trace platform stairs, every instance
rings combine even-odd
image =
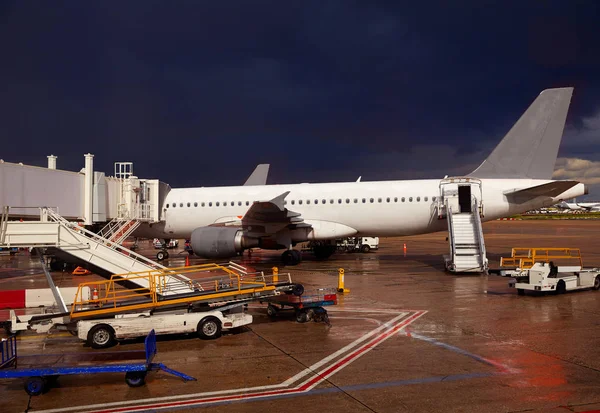
[[[107,223],[98,233],[99,236],[109,240],[116,244],[121,245],[125,239],[131,235],[135,229],[137,229],[141,224],[140,220],[134,219],[128,219],[116,218]]]
[[[488,265],[480,215],[481,207],[475,197],[472,198],[471,212],[452,213],[452,207],[446,204],[446,208],[450,249],[450,254],[444,257],[447,271],[460,273],[465,272],[475,272],[479,273],[487,271]]]
[[[44,207],[38,208],[40,212],[40,221],[9,221],[9,207],[5,207],[0,220],[0,247],[17,247],[56,248],[80,261],[101,269],[108,274],[136,273],[155,270],[162,271],[167,268],[120,245],[117,241],[125,236],[129,230],[133,231],[135,224],[125,222],[112,227],[117,229],[112,231],[109,238],[89,231],[75,222],[67,221],[51,208]],[[183,291],[193,292],[194,288],[187,277],[181,274],[170,273],[164,278],[159,295],[179,294]],[[149,289],[154,287],[144,277],[129,281],[137,288]]]

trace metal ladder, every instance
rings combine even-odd
[[[120,244],[136,229],[141,225],[140,221],[133,219],[124,219],[116,218],[107,223],[97,234],[102,237],[112,241],[113,243]]]

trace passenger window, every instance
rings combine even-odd
[[[341,204],[342,203],[342,199],[338,199],[338,204]]]
[[[176,203],[172,203],[173,208],[177,207],[176,206]]]
[[[170,204],[167,203],[166,206],[166,208],[169,208]]]
[[[220,206],[220,204],[221,203],[217,202],[215,204],[216,207]]]
[[[390,198],[388,198],[390,197],[386,198],[386,202],[389,203],[390,202]]]
[[[420,197],[417,197],[416,200],[418,202],[420,202]]]
[[[242,202],[240,201],[238,201],[238,206],[242,206]]]
[[[396,196],[394,199],[395,204],[396,203],[398,202],[398,198]]]
[[[362,203],[366,203],[366,198],[362,198]]]
[[[202,202],[201,205],[201,207],[205,207],[205,202]]]
[[[358,203],[358,199],[355,198],[354,201],[355,204]]]
[[[322,204],[326,204],[326,199],[322,199]]]
[[[183,203],[180,203],[180,207],[183,207]]]
[[[192,206],[191,205],[188,201],[187,206],[188,207]]]
[[[409,202],[412,202],[413,200],[413,198],[411,197],[409,197]]]
[[[295,200],[292,200],[291,203],[293,205],[295,205]]]
[[[334,199],[330,199],[330,204],[333,204],[334,203]]]
[[[373,203],[374,202],[374,198],[370,198],[370,203]]]
[[[434,202],[435,202],[437,198],[434,196],[432,198],[433,203]]]
[[[310,200],[306,200],[306,204],[309,205],[310,205]]]
[[[246,201],[246,206],[249,206],[250,202],[249,204],[249,201]]]
[[[226,207],[227,205],[227,201],[225,201],[224,203],[223,201],[223,206]]]
[[[428,201],[428,197],[426,197],[428,196],[424,197],[424,201],[427,202]]]
[[[198,207],[198,203],[196,202],[194,202],[194,207]]]
[[[405,197],[402,197],[401,200],[401,202],[405,202]]]
[[[315,198],[314,203],[315,205],[319,203],[317,198],[316,200]]]
[[[233,206],[235,206],[235,202],[233,201],[231,201],[230,205]]]
[[[209,204],[209,207],[212,207],[212,202],[209,202],[208,206]]]
[[[378,198],[378,202],[381,203],[382,202],[382,198]]]
[[[302,205],[303,201],[301,200],[299,200],[298,203],[300,205]]]
[[[347,198],[346,201],[347,205],[348,204],[350,203],[350,199]]]

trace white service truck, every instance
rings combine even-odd
[[[593,288],[595,290],[600,289],[600,269],[596,268],[590,269],[582,269],[572,272],[560,272],[558,267],[552,263],[540,262],[536,262],[530,269],[522,270],[516,274],[514,279],[509,282],[509,287],[516,288],[519,295],[524,295],[525,290],[544,292],[553,291],[559,294],[568,291]]]
[[[120,339],[144,337],[153,329],[157,335],[166,334],[197,333],[201,339],[215,339],[221,336],[222,330],[233,329],[247,325],[252,322],[252,316],[242,311],[242,306],[238,306],[239,312],[214,310],[199,312],[189,312],[185,309],[178,311],[151,314],[147,313],[123,314],[107,319],[82,320],[77,322],[77,336],[93,348],[106,348],[112,346]]]
[[[336,242],[337,249],[341,251],[352,252],[358,252],[367,253],[373,250],[377,250],[379,245],[379,237],[346,237],[348,238],[337,239]]]

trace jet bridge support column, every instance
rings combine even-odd
[[[93,192],[93,154],[88,153],[84,155],[85,157],[85,167],[84,190],[84,225],[92,225],[93,221],[93,198],[92,200]]]

